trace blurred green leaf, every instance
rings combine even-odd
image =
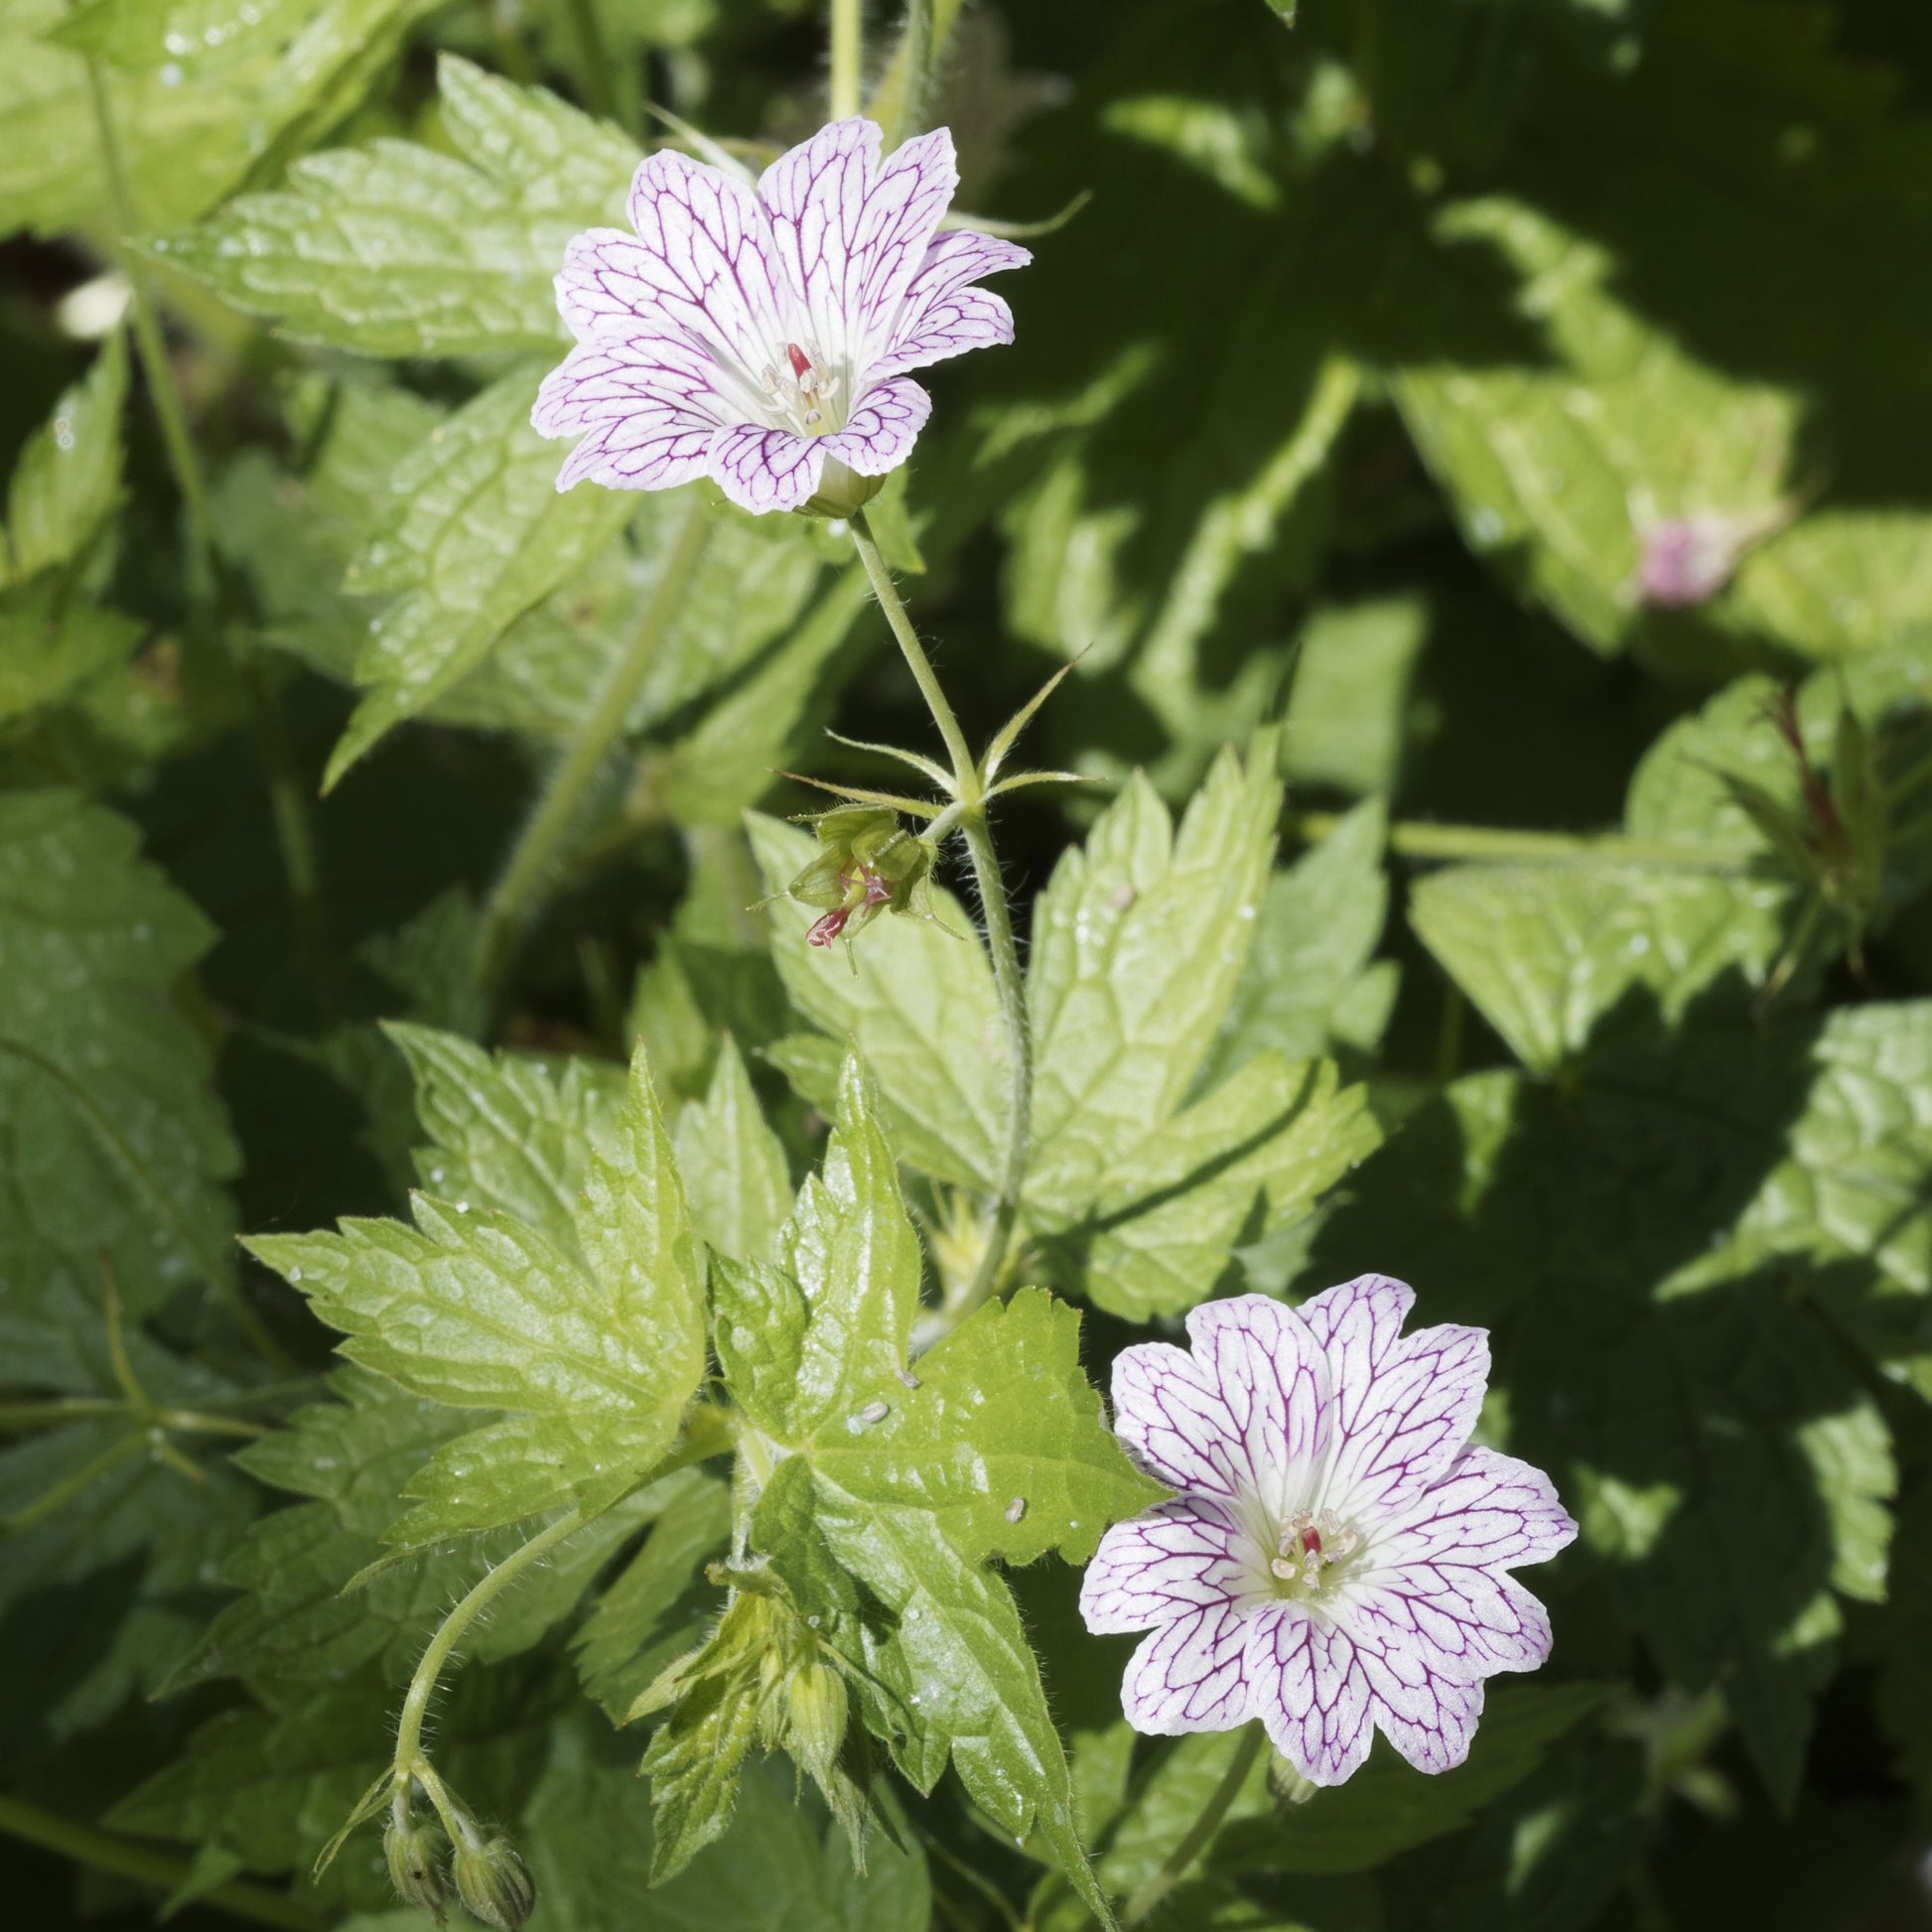
[[[440,64],[441,121],[457,153],[386,139],[296,161],[286,190],[243,197],[205,225],[154,244],[167,260],[203,277],[238,307],[271,318],[297,339],[387,357],[555,348],[563,335],[551,285],[568,238],[582,228],[618,220],[638,153],[623,137],[540,89],[519,87],[448,54]]]
[[[423,0],[276,0],[253,9],[253,20],[225,10],[213,42],[204,26],[191,42],[188,28],[209,11],[205,0],[99,0],[69,16],[60,0],[12,0],[0,25],[0,235],[25,227],[44,235],[78,226],[115,225],[81,47],[108,56],[115,68],[103,77],[134,214],[144,232],[195,219],[253,171],[296,152],[354,107],[395,54]]]
[[[16,464],[8,491],[6,565],[0,584],[22,585],[39,572],[73,563],[86,550],[115,507],[120,493],[123,450],[121,418],[127,396],[127,358],[123,339],[117,332],[106,341],[85,377],[63,394],[46,424],[29,441]]]

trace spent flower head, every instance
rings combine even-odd
[[[667,150],[648,156],[634,176],[627,209],[635,232],[595,228],[572,239],[556,284],[560,311],[579,344],[543,384],[531,420],[542,435],[581,437],[558,477],[561,489],[587,478],[609,487],[656,489],[710,476],[733,501],[754,512],[807,508],[843,515],[860,506],[907,457],[932,405],[905,371],[1014,338],[1011,313],[1002,298],[972,285],[983,275],[1028,263],[1028,251],[989,234],[937,226],[959,182],[949,131],[936,128],[882,158],[882,130],[862,118],[835,122],[773,162],[756,182]]]
[[[1126,1669],[1122,1707],[1135,1729],[1160,1734],[1231,1728],[1258,1717],[1277,1749],[1312,1784],[1339,1784],[1363,1762],[1378,1727],[1418,1769],[1442,1772],[1465,1759],[1490,1674],[1540,1667],[1552,1643],[1546,1611],[1507,1572],[1557,1554],[1577,1533],[1544,1472],[1467,1440],[1483,1398],[1489,1362],[1484,1332],[1448,1324],[1401,1335],[1414,1293],[1391,1279],[1364,1275],[1292,1310],[1261,1295],[1209,1303],[1186,1317],[1193,1353],[1164,1342],[1128,1347],[1114,1363],[1116,1434],[1151,1473],[1179,1491],[1173,1499],[1108,1531],[1084,1578],[1080,1608],[1094,1633],[1152,1631]]]
[[[837,807],[812,818],[821,850],[787,887],[788,897],[824,911],[808,930],[809,943],[826,947],[842,937],[851,940],[884,910],[929,916],[932,850],[926,842],[904,831],[896,813],[887,808],[852,804]]]

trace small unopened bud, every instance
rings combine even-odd
[[[408,1904],[426,1908],[442,1925],[447,1888],[442,1859],[446,1848],[442,1834],[432,1826],[411,1822],[400,1824],[393,1819],[385,1830],[384,1848],[390,1879],[399,1897]]]
[[[519,1932],[535,1904],[535,1881],[507,1839],[498,1837],[483,1845],[459,1845],[453,1861],[454,1879],[463,1904],[475,1917],[501,1932]]]
[[[836,1673],[823,1664],[813,1660],[795,1668],[786,1687],[791,1750],[798,1760],[822,1787],[830,1779],[844,1741],[848,1723],[848,1698],[845,1686]]]

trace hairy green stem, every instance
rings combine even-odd
[[[0,1793],[0,1833],[84,1865],[130,1879],[171,1894],[191,1876],[191,1862],[149,1846],[63,1818],[17,1798]],[[245,1880],[230,1880],[198,1895],[196,1902],[252,1923],[293,1932],[321,1932],[327,1922],[322,1914],[283,1892]]]
[[[432,1637],[410,1682],[398,1723],[394,1761],[397,1782],[415,1775],[422,1752],[422,1726],[440,1675],[467,1628],[497,1594],[589,1520],[581,1509],[573,1509],[487,1572],[452,1609]]]
[[[954,801],[935,823],[935,831],[956,824],[966,840],[983,911],[986,938],[1006,1033],[1010,1075],[1008,1135],[998,1193],[973,1279],[953,1311],[956,1315],[971,1311],[994,1292],[1018,1218],[1030,1149],[1033,1072],[1033,1051],[1023,973],[1006,890],[987,818],[984,776],[894,584],[862,509],[851,519],[855,542],[877,599],[931,713],[953,768]]]
[[[138,245],[139,227],[102,64],[88,56],[83,65],[113,220],[119,232],[117,252],[130,289],[133,336],[168,461],[183,501],[190,545],[190,602],[211,630],[220,635],[218,561],[208,494],[162,331],[149,272]],[[326,962],[319,870],[304,793],[297,777],[279,710],[252,647],[231,650],[248,703],[262,760],[279,851],[296,919],[301,955],[323,1018],[331,1016],[334,1004]]]
[[[1388,848],[1399,855],[1416,859],[1555,867],[1578,866],[1640,867],[1658,870],[1736,876],[1752,870],[1752,856],[1736,847],[1686,841],[1638,840],[1615,834],[1578,835],[1415,821],[1391,824],[1388,833]],[[1342,821],[1336,813],[1307,813],[1294,817],[1290,828],[1313,844],[1331,837]]]
[[[962,1312],[978,1307],[994,1294],[1019,1215],[1030,1151],[1033,1086],[1033,1052],[1024,977],[1004,883],[983,804],[966,814],[962,824],[978,890],[1007,1041],[1010,1071],[1009,1129],[999,1192],[973,1278],[964,1297]]]
[[[969,806],[978,798],[979,786],[977,767],[961,728],[897,593],[863,509],[850,520],[855,543],[877,600],[938,729],[953,769],[958,798]]]
[[[537,808],[523,829],[483,913],[474,960],[475,980],[487,991],[496,991],[518,937],[538,910],[545,882],[588,789],[621,736],[660,646],[696,573],[714,526],[707,502],[694,491],[659,578],[627,648],[612,668],[603,689],[547,782]]]
[[[829,118],[835,121],[853,117],[860,111],[863,56],[862,0],[830,0],[830,48]]]
[[[1122,1924],[1131,1927],[1148,1918],[1210,1843],[1248,1779],[1267,1739],[1259,1722],[1249,1721],[1223,1778],[1187,1832],[1159,1866],[1130,1896],[1122,1914]]]

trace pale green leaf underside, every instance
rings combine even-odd
[[[842,948],[810,949],[802,940],[815,912],[782,897],[772,906],[773,956],[793,1004],[836,1041],[852,1040],[879,1088],[896,1148],[908,1163],[933,1176],[990,1189],[998,1171],[1006,1116],[1001,1020],[991,972],[965,912],[949,894],[934,894],[938,923],[889,915],[867,928],[849,963]],[[746,823],[769,893],[780,896],[813,855],[813,839],[777,821],[753,814]]]
[[[1046,1211],[1077,1216],[1093,1202],[1119,1159],[1174,1111],[1196,1076],[1227,1009],[1247,957],[1274,843],[1280,792],[1273,736],[1265,736],[1244,762],[1230,750],[1222,753],[1175,832],[1163,802],[1144,779],[1136,778],[1097,823],[1084,848],[1063,857],[1035,906],[1029,995],[1037,1063],[1028,1194]]]
[[[285,332],[303,340],[379,356],[431,356],[555,347],[563,337],[551,285],[573,233],[621,218],[625,191],[639,156],[628,140],[540,89],[515,86],[448,54],[440,67],[443,126],[462,157],[390,138],[308,157],[291,166],[285,190],[242,197],[206,225],[168,240],[166,258],[201,275],[240,308],[278,320]]]
[[[273,156],[294,152],[358,100],[370,79],[391,59],[408,23],[423,10],[418,0],[283,0],[253,8],[250,21],[223,7],[218,45],[169,49],[166,39],[200,3],[149,7],[140,0],[106,0],[67,18],[59,0],[13,0],[0,27],[0,234],[25,226],[44,234],[107,220],[109,200],[81,54],[42,36],[65,25],[64,38],[98,45],[114,64],[104,79],[122,151],[132,209],[142,232],[194,219]]]
[[[387,732],[460,684],[509,626],[615,539],[634,508],[626,492],[590,488],[557,492],[558,450],[531,429],[528,418],[541,371],[533,365],[512,370],[435,429],[390,477],[390,517],[347,573],[346,588],[363,594],[395,594],[372,623],[355,665],[355,679],[366,691],[330,760],[324,787],[332,785]]]

